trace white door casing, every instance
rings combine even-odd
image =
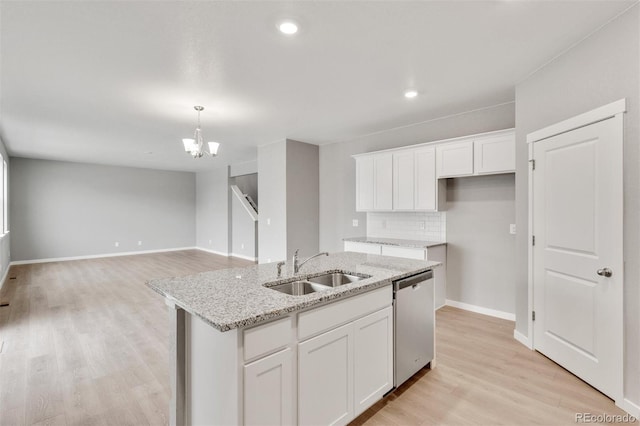
[[[623,239],[622,112],[598,122],[591,113],[592,123],[554,134],[562,125],[551,126],[548,136],[542,131],[536,132],[540,140],[527,140],[534,143],[532,149],[535,170],[530,171],[530,187],[531,237],[535,239],[530,258],[533,303],[531,308],[536,312],[533,327],[533,347],[618,402],[623,400]],[[588,114],[566,121],[570,125],[579,123],[576,118],[590,116]],[[612,271],[612,276],[606,276],[605,267]]]

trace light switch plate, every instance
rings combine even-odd
[[[510,234],[515,235],[516,233],[516,224],[510,224],[509,230]]]

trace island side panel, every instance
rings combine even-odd
[[[173,426],[185,426],[185,311],[172,303],[166,302],[170,308],[169,312],[170,318],[170,341],[169,345],[170,361],[170,384],[171,388],[170,415],[169,424]]]
[[[239,362],[239,334],[238,329],[221,332],[208,324],[196,316],[186,313],[185,320],[186,401],[185,408],[187,425],[233,425],[242,424],[241,390],[241,366]]]

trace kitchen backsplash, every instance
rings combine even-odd
[[[446,212],[367,212],[367,237],[390,238],[435,241],[446,241]]]

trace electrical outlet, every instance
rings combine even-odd
[[[516,233],[516,224],[510,224],[509,229],[510,234],[515,235]]]
[[[241,249],[244,249],[245,245],[243,244],[241,244]]]
[[[359,222],[358,219],[353,219],[352,221],[352,225],[353,227],[357,227],[359,226]]]
[[[138,246],[142,246],[142,241],[138,241],[137,244]]]
[[[116,241],[114,244],[115,247],[119,247],[119,242]]]
[[[208,240],[208,244],[211,245],[212,245],[212,240]]]
[[[271,224],[271,219],[269,218],[267,218],[266,222],[269,227]]]
[[[419,229],[421,230],[425,230],[426,225],[424,221],[420,221],[419,224]]]

